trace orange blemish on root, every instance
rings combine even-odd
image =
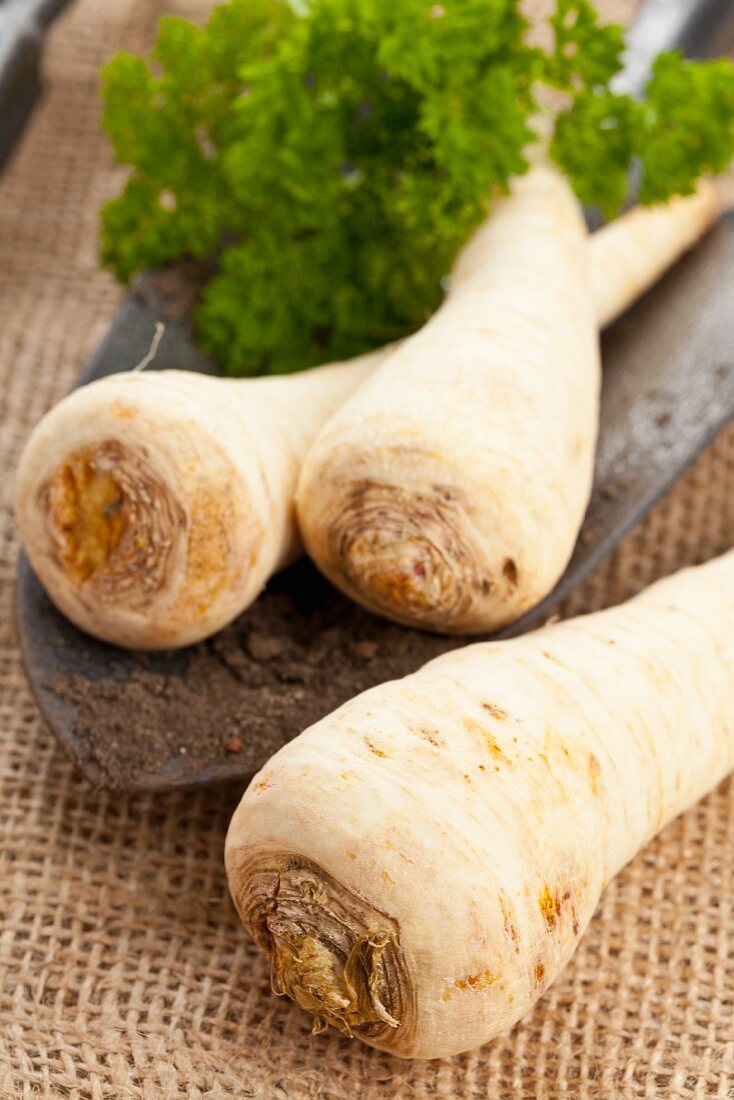
[[[561,909],[560,902],[557,895],[553,893],[547,885],[543,889],[538,900],[539,909],[549,930],[553,930],[560,915]]]
[[[561,668],[565,668],[565,665],[557,658],[547,651],[543,650],[542,653],[543,657],[552,662]]]
[[[597,756],[591,751],[588,758],[588,767],[591,783],[591,787],[593,794],[598,795],[600,791],[600,785],[599,781],[602,773],[602,769],[601,764]]]
[[[482,702],[481,705],[482,709],[487,711],[492,716],[500,720],[505,720],[509,717],[506,711],[494,704],[489,702]]]
[[[137,413],[131,407],[119,401],[114,401],[109,408],[109,415],[120,422],[125,423],[132,421]]]
[[[376,756],[380,758],[386,758],[387,754],[383,751],[375,746],[373,742],[367,737],[365,737],[364,742],[369,751]]]
[[[505,578],[512,587],[516,586],[518,582],[518,571],[516,563],[513,559],[508,557],[504,561],[502,571]]]
[[[480,723],[470,718],[464,718],[462,722],[468,731],[480,738],[489,750],[492,757],[496,760],[509,765],[511,761],[505,754],[499,743],[485,727]]]
[[[508,903],[504,896],[500,894],[499,901],[502,914],[504,931],[506,935],[513,945],[515,953],[519,954],[520,950],[519,941],[519,934],[512,918],[511,911]]]
[[[411,611],[427,608],[429,603],[423,584],[423,575],[419,572],[414,574],[406,571],[395,571],[374,574],[371,578],[371,587],[376,599],[385,604],[407,609]]]
[[[479,991],[488,988],[501,979],[501,974],[496,974],[489,970],[486,970],[478,974],[473,974],[468,976],[464,979],[456,979],[453,984],[456,989],[463,990],[469,989]]]
[[[439,748],[443,747],[445,743],[436,730],[420,728],[416,731],[420,737],[434,747]]]
[[[507,764],[512,763],[504,753],[501,747],[497,741],[488,734],[486,737],[487,746],[494,759],[499,760]]]

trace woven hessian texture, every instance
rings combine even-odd
[[[567,973],[514,1032],[482,1050],[446,1063],[405,1064],[331,1034],[312,1039],[303,1013],[271,995],[266,967],[241,930],[227,895],[221,857],[225,830],[239,790],[131,798],[92,791],[85,785],[42,724],[24,681],[11,621],[16,545],[11,509],[11,476],[19,449],[36,420],[65,390],[104,333],[121,294],[96,263],[96,210],[120,180],[99,133],[97,68],[115,47],[146,48],[162,8],[151,0],[80,0],[54,31],[47,61],[48,92],[0,186],[0,784],[0,1097],[95,1098],[324,1098],[498,1098],[734,1097],[734,796],[728,783],[669,828],[608,888],[590,929]],[[575,612],[612,604],[679,566],[707,559],[734,544],[734,431],[729,431],[566,607]],[[607,12],[625,14],[631,6],[609,3]],[[196,15],[194,2],[176,9]]]

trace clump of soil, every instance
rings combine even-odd
[[[463,643],[399,627],[361,610],[329,586],[305,560],[275,579],[261,598],[231,626],[200,645],[172,654],[131,654],[98,644],[94,667],[55,673],[44,686],[70,708],[73,752],[85,771],[106,786],[119,788],[164,785],[195,780],[205,772],[207,778],[249,777],[286,741],[354,695],[374,685],[407,674],[440,653]],[[87,655],[97,644],[79,635]]]

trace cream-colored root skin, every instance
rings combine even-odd
[[[41,420],[24,449],[17,476],[16,508],[19,530],[33,568],[55,604],[80,628],[111,643],[142,649],[172,648],[195,642],[224,626],[255,599],[271,575],[301,551],[292,500],[302,457],[319,428],[371,368],[374,356],[345,365],[331,365],[297,377],[231,381],[176,371],[118,374],[73,392]]]
[[[436,659],[412,676],[367,691],[312,727],[275,755],[252,782],[233,817],[225,847],[231,893],[246,925],[271,960],[275,991],[288,993],[313,1014],[319,1027],[326,1023],[403,1057],[442,1058],[479,1046],[515,1024],[564,968],[591,918],[604,886],[664,825],[715,786],[734,766],[734,552],[724,558],[660,582],[626,605],[505,642],[476,644]]]
[[[559,172],[541,165],[514,183],[512,195],[500,202],[457,260],[451,294],[420,332],[407,339],[325,426],[305,460],[296,500],[306,549],[330,580],[359,602],[398,621],[444,632],[482,632],[515,619],[548,593],[568,561],[590,494],[597,429],[600,370],[598,332],[590,286],[586,231],[577,202]]]
[[[615,320],[712,226],[722,208],[721,194],[714,184],[703,179],[694,195],[651,208],[635,208],[589,238],[589,271],[584,271],[579,214],[567,186],[552,169],[536,168],[480,229],[456,262],[451,297],[422,331],[405,342],[323,429],[305,463],[299,484],[299,516],[309,552],[330,579],[360,603],[399,622],[449,633],[476,633],[494,629],[518,617],[546,595],[568,561],[588,500],[597,425],[598,360],[592,350],[586,284],[590,280],[593,313],[600,329]]]
[[[723,206],[722,192],[714,182],[703,178],[692,196],[674,198],[664,204],[653,207],[635,207],[591,237],[591,265],[592,285],[598,321],[602,328],[614,321],[656,281],[684,251],[691,247],[710,229],[721,213]]]
[[[301,552],[293,511],[294,486],[304,455],[329,416],[394,349],[386,348],[353,361],[285,378],[238,381],[202,379],[178,372],[129,374],[101,381],[65,399],[36,429],[23,456],[18,483],[19,526],[36,571],[57,605],[80,627],[113,643],[143,648],[164,648],[192,643],[221,627],[253,601],[270,575]],[[712,221],[718,209],[714,188],[704,184],[696,195],[656,209],[633,211],[590,238],[592,287],[597,315],[602,323],[621,313]],[[437,535],[432,586],[452,592],[457,585],[441,555],[451,551],[455,500],[449,495],[433,513],[419,502],[412,522]],[[385,537],[401,522],[393,490]],[[380,507],[379,488],[368,499],[373,515]]]

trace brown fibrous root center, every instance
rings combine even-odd
[[[316,864],[297,856],[275,856],[249,862],[240,875],[242,887],[236,899],[242,918],[270,959],[272,988],[276,994],[289,996],[314,1017],[314,1032],[331,1025],[349,1036],[358,1034],[389,1050],[415,1028],[415,1006],[396,922],[338,883]]]
[[[457,491],[438,485],[431,494],[412,492],[395,485],[370,480],[354,485],[343,509],[329,530],[330,543],[336,569],[341,572],[350,587],[371,606],[396,618],[438,627],[465,613],[476,599],[486,595],[492,584],[481,575]]]
[[[99,444],[69,453],[40,490],[40,504],[45,513],[53,553],[69,581],[76,587],[92,586],[98,598],[111,602],[150,595],[162,587],[176,534],[186,526],[183,510],[169,489],[153,471],[143,455],[112,439]]]

